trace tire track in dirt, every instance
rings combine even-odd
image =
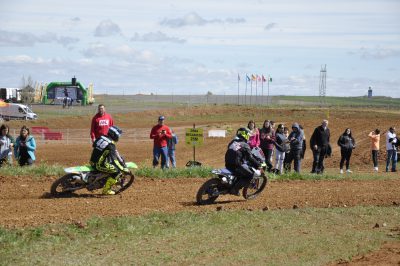
[[[48,198],[44,197],[48,192],[53,179],[49,178],[40,181],[27,178],[0,177],[0,225],[6,227],[21,227],[41,225],[51,223],[69,223],[77,221],[82,221],[94,216],[115,216],[142,215],[157,211],[171,213],[181,211],[192,211],[199,212],[220,209],[228,210],[233,209],[289,209],[295,206],[299,208],[312,207],[328,208],[333,207],[370,206],[383,206],[400,205],[400,179],[394,178],[383,180],[363,180],[301,181],[271,182],[259,198],[251,201],[245,201],[242,197],[230,196],[222,196],[218,199],[216,204],[205,206],[196,206],[195,201],[195,196],[198,189],[205,180],[200,178],[176,179],[162,179],[138,178],[132,187],[120,195],[114,196],[104,196],[94,193],[83,191],[71,198]]]

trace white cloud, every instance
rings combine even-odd
[[[264,30],[268,31],[276,27],[278,25],[275,23],[271,23],[267,24],[264,28]]]
[[[362,47],[364,48],[360,48],[359,52],[362,59],[370,60],[371,59],[379,60],[384,59],[396,57],[399,57],[400,55],[400,50],[384,48],[382,47],[378,47],[371,49],[366,48]]]
[[[185,43],[186,41],[187,40],[176,38],[178,37],[170,37],[160,31],[156,31],[158,32],[151,32],[144,34],[141,37],[137,32],[131,39],[131,41],[150,42],[164,42],[181,43]]]
[[[111,36],[117,34],[121,34],[121,30],[119,26],[110,20],[104,20],[100,22],[100,23],[96,28],[94,34],[94,36],[99,37],[106,37]]]
[[[37,43],[48,43],[55,42],[60,44],[64,46],[67,46],[71,44],[79,42],[80,39],[66,36],[59,36],[53,33],[46,33],[42,35],[37,35],[30,33],[11,32],[9,31],[0,30],[0,46],[7,46],[11,47],[13,46],[20,47],[24,47],[33,46]]]
[[[171,19],[165,18],[160,22],[160,25],[169,27],[174,28],[178,28],[188,26],[202,26],[208,24],[224,24],[222,23],[231,24],[244,23],[247,21],[243,18],[228,18],[224,20],[219,19],[215,19],[207,20],[201,17],[197,14],[197,13],[193,12],[185,15],[184,17],[180,18]]]

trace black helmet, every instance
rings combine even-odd
[[[121,134],[122,134],[122,130],[116,126],[113,126],[109,128],[107,135],[109,137],[114,141],[118,141]]]
[[[250,136],[250,130],[247,128],[242,127],[237,130],[236,136],[245,140],[246,141],[248,141]]]

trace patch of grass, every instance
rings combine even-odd
[[[179,168],[175,168],[163,170],[159,168],[155,168],[146,166],[139,166],[139,168],[135,171],[135,175],[143,177],[166,178],[192,178],[201,177],[206,178],[211,176],[211,172],[212,168],[210,167],[201,167]]]
[[[145,264],[149,265],[172,264],[213,264],[217,265],[236,264],[301,265],[320,265],[341,259],[348,260],[355,255],[364,253],[377,248],[386,240],[400,240],[399,234],[389,236],[390,230],[399,226],[400,207],[355,207],[353,208],[281,210],[269,211],[228,211],[197,213],[185,212],[174,214],[155,213],[148,216],[112,218],[94,218],[82,225],[54,225],[30,229],[0,230],[0,256],[4,265],[16,264],[21,265],[44,264],[48,265],[73,264],[79,265],[88,264]],[[373,228],[376,223],[380,224],[380,228]]]
[[[57,164],[51,165],[44,163],[39,163],[28,167],[28,166],[21,167],[16,165],[10,166],[4,166],[0,168],[0,175],[7,176],[31,176],[35,177],[48,176],[58,176],[64,174],[63,167]]]
[[[390,176],[382,174],[372,173],[369,174],[365,173],[354,173],[350,175],[333,174],[329,173],[319,175],[315,174],[307,173],[302,173],[300,174],[295,172],[286,173],[281,175],[268,174],[270,180],[285,181],[292,180],[340,180],[344,179],[359,180],[377,180],[395,178],[394,176]]]

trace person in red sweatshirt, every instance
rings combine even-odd
[[[161,156],[161,168],[163,169],[167,167],[168,149],[167,144],[167,140],[172,138],[172,134],[170,128],[164,124],[165,117],[163,116],[159,116],[158,120],[158,124],[153,127],[150,134],[150,139],[154,139],[153,154],[153,167],[156,167],[158,165],[160,156]]]
[[[106,113],[106,110],[104,105],[99,103],[98,107],[98,111],[96,115],[92,118],[91,127],[90,138],[91,136],[92,143],[101,136],[103,135],[107,135],[109,128],[114,125],[113,119],[112,118],[110,114]]]

